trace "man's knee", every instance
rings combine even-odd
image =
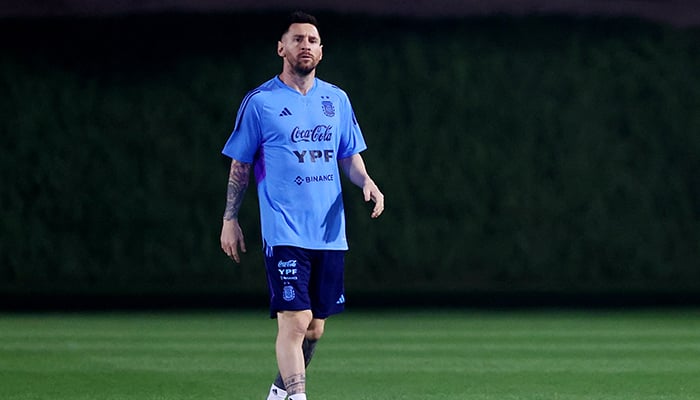
[[[305,336],[308,330],[312,320],[312,314],[308,309],[303,311],[283,311],[278,313],[278,327],[280,332],[284,332],[287,334]]]
[[[306,333],[306,339],[311,340],[319,340],[322,336],[324,332],[325,324],[325,320],[314,319],[309,326]]]

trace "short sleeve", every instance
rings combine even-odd
[[[245,96],[238,111],[234,128],[221,153],[229,157],[245,163],[252,163],[260,145],[261,141],[260,115],[255,96],[261,92],[258,91],[252,91]]]
[[[340,143],[338,153],[338,158],[346,158],[365,150],[367,147],[360,127],[355,115],[349,99],[346,95],[343,95],[343,109],[341,125],[342,126]]]

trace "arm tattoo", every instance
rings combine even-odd
[[[223,218],[226,220],[237,218],[244,194],[248,186],[250,169],[250,164],[246,163],[243,163],[233,160],[231,166],[228,182],[226,205]]]
[[[305,393],[305,375],[304,373],[298,374],[287,377],[284,382],[286,389],[288,395],[291,395],[299,393]]]

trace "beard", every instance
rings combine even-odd
[[[307,76],[314,71],[319,62],[315,61],[307,62],[302,61],[298,61],[293,65],[293,69],[296,74],[300,76]]]

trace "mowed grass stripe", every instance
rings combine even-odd
[[[451,311],[349,312],[328,320],[327,331],[308,374],[310,400],[317,399],[442,399],[694,399],[700,396],[700,314],[686,310],[673,312],[487,312]],[[130,314],[56,314],[0,315],[0,398],[13,400],[36,399],[263,399],[275,372],[274,337],[276,324],[262,312]]]
[[[408,314],[379,313],[355,319],[351,313],[343,322],[352,327],[328,337],[325,347],[338,346],[327,351],[339,353],[344,362],[320,359],[313,374],[321,375],[320,381],[336,381],[340,379],[323,379],[326,373],[355,376],[347,381],[371,384],[392,394],[382,398],[489,399],[515,398],[522,399],[569,398],[573,399],[640,398],[689,399],[700,393],[700,386],[694,380],[700,370],[700,340],[699,321],[694,312],[661,313],[430,313]],[[368,345],[352,347],[358,332],[374,330],[378,333]]]

